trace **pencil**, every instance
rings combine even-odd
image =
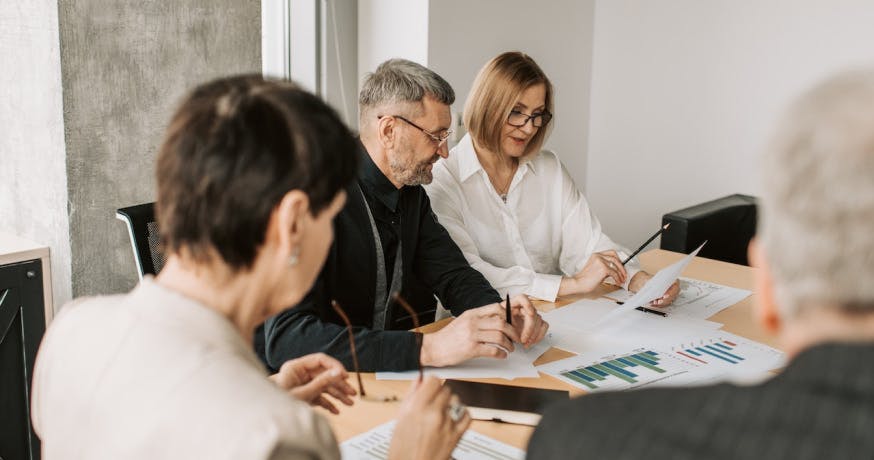
[[[511,325],[512,325],[511,312],[510,299],[509,292],[506,297],[506,303],[505,307],[506,311],[506,322]]]
[[[657,237],[665,230],[670,226],[670,223],[667,223],[648,239],[635,251],[622,262],[623,266],[639,253],[652,241]]]

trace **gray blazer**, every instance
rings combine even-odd
[[[528,459],[604,458],[609,459],[712,459],[716,458],[811,459],[874,459],[874,343],[856,345],[830,344],[814,347],[797,356],[780,375],[759,386],[744,387],[727,384],[694,388],[649,389],[620,393],[604,393],[588,395],[548,409],[529,442]]]

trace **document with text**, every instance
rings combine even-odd
[[[505,460],[521,460],[525,458],[525,451],[501,442],[495,439],[468,429],[459,442],[456,448],[452,453],[452,458],[459,460],[488,460],[492,459]],[[393,420],[341,443],[340,447],[342,458],[346,460],[371,460],[388,458],[390,442],[395,423]]]

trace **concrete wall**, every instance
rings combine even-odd
[[[53,297],[57,306],[71,298],[69,224],[67,213],[67,188],[62,108],[61,76],[57,4],[55,0],[0,1],[0,59],[3,69],[0,73],[0,230],[20,236],[50,247],[52,263]]]
[[[552,134],[545,145],[559,155],[580,187],[585,186],[589,115],[589,81],[591,73],[591,61],[594,0],[553,0],[546,2],[534,2],[518,0],[436,0],[430,2],[428,54],[428,66],[448,80],[456,91],[457,99],[452,109],[458,121],[475,75],[487,61],[502,52],[516,50],[524,52],[533,57],[550,78],[555,88],[555,116]],[[455,131],[462,132],[461,126],[457,126]]]
[[[137,277],[130,244],[123,224],[114,218],[115,208],[154,200],[153,163],[164,128],[179,98],[195,84],[217,76],[241,72],[260,72],[260,0],[178,0],[171,2],[116,2],[100,0],[60,1],[59,12],[70,229],[73,292],[75,296],[126,291],[136,283]]]
[[[785,105],[803,89],[829,74],[849,66],[874,62],[874,3],[862,0],[809,1],[771,0],[764,2],[673,0],[650,2],[634,0],[605,0],[596,3],[587,195],[611,237],[634,248],[657,229],[663,213],[731,193],[758,193],[757,158]]]

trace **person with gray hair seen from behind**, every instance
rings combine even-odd
[[[350,367],[353,363],[349,339],[341,316],[331,308],[335,300],[347,314],[354,328],[354,342],[361,371],[398,371],[414,369],[418,366],[447,366],[480,356],[502,358],[518,344],[533,345],[544,337],[548,327],[524,295],[512,300],[513,322],[508,325],[500,297],[480,273],[470,267],[457,246],[435,217],[421,184],[431,183],[433,162],[448,155],[446,141],[451,132],[450,106],[456,97],[450,85],[436,73],[409,60],[393,59],[383,63],[365,79],[359,98],[360,158],[362,164],[356,180],[347,190],[347,202],[335,221],[334,229],[336,236],[325,265],[313,288],[300,304],[265,322],[263,357],[270,368],[279,368],[285,361],[313,352],[326,352]],[[413,324],[409,314],[391,299],[396,291],[409,300],[422,324],[434,320],[434,295],[457,317],[440,331],[422,335],[409,331]]]
[[[792,106],[764,158],[760,232],[748,249],[753,263],[759,322],[777,337],[791,361],[783,372],[763,384],[746,388],[727,384],[689,389],[656,389],[617,394],[590,395],[547,411],[529,443],[530,458],[566,458],[569,452],[583,452],[595,458],[766,458],[771,459],[874,458],[874,230],[874,68],[837,75],[812,89]]]

